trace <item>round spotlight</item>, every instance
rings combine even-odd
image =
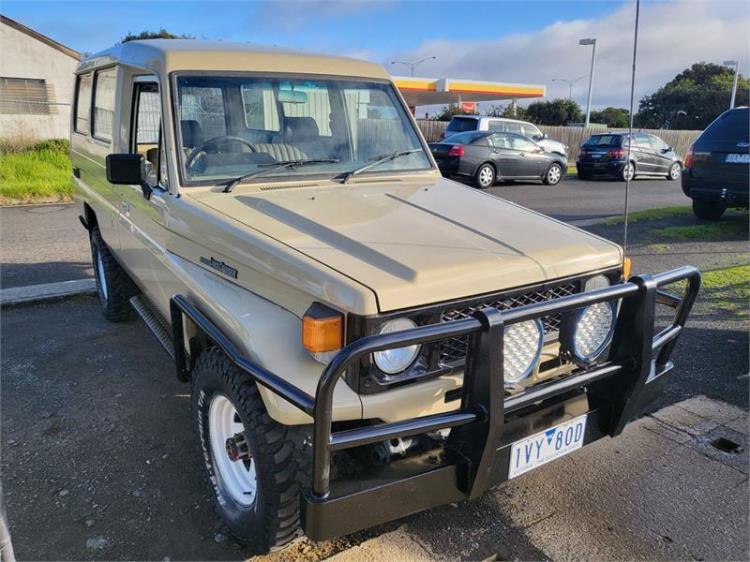
[[[531,375],[540,357],[543,345],[544,333],[541,321],[537,319],[512,324],[506,327],[504,333],[504,384],[512,384],[520,382]]]
[[[421,345],[413,345],[411,346],[386,350],[374,353],[373,357],[377,366],[383,373],[390,374],[394,374],[399,373],[407,369],[418,357]],[[406,330],[417,327],[415,322],[407,318],[400,318],[387,321],[380,326],[378,333],[382,334]]]
[[[566,324],[561,330],[561,335],[564,339],[563,344],[578,363],[590,364],[604,351],[609,344],[613,334],[615,323],[615,307],[613,303],[598,303],[581,309],[577,314],[572,315]]]
[[[589,291],[597,289],[605,288],[611,285],[610,279],[604,275],[596,275],[586,280],[584,286],[584,290]]]

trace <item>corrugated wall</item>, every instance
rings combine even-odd
[[[540,126],[538,127],[552,139],[560,141],[569,146],[569,160],[572,162],[576,160],[580,146],[590,134],[601,133],[602,129],[588,129],[576,127],[550,126]],[[639,131],[654,134],[662,139],[676,151],[683,158],[690,145],[699,135],[701,131],[635,129]],[[447,127],[448,122],[444,121],[424,120],[417,120],[420,129],[428,142],[433,142],[438,140],[441,132]],[[624,129],[609,129],[613,131],[620,131]]]

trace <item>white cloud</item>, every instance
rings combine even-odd
[[[533,33],[508,36],[495,40],[479,41],[425,40],[415,52],[393,54],[397,58],[416,59],[435,55],[437,60],[431,62],[430,74],[448,77],[523,83],[546,84],[548,98],[568,97],[568,85],[551,82],[552,78],[574,78],[588,73],[592,47],[578,46],[578,38],[597,37],[597,45],[593,103],[594,107],[616,106],[627,107],[629,100],[635,8],[634,1],[599,19],[560,21]],[[750,71],[750,2],[734,0],[682,0],[662,3],[642,2],[641,8],[635,96],[636,109],[639,99],[670,80],[678,73],[692,64],[701,61],[720,63],[725,60],[739,58],[741,70]],[[587,83],[585,79],[576,84],[573,95],[581,104],[585,103]]]

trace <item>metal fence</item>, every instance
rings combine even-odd
[[[602,133],[602,129],[556,126],[539,126],[540,130],[548,135],[550,139],[558,140],[569,146],[568,160],[573,163],[577,158],[580,145],[593,133]],[[692,143],[702,131],[634,129],[638,131],[656,135],[674,149],[677,154],[683,157]],[[438,141],[441,133],[447,128],[448,121],[441,121],[418,119],[417,123],[428,142]],[[613,129],[607,130],[616,131],[621,131],[626,129]]]

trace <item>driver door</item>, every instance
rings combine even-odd
[[[148,198],[144,194],[143,187],[136,185],[120,185],[121,193],[120,236],[123,261],[132,276],[149,299],[168,318],[168,304],[159,288],[165,283],[166,268],[163,263],[167,239],[166,220],[169,199],[166,156],[162,129],[163,125],[160,94],[158,83],[148,78],[135,78],[132,91],[132,112],[129,134],[130,152],[142,154],[145,159],[147,182],[153,191]]]

